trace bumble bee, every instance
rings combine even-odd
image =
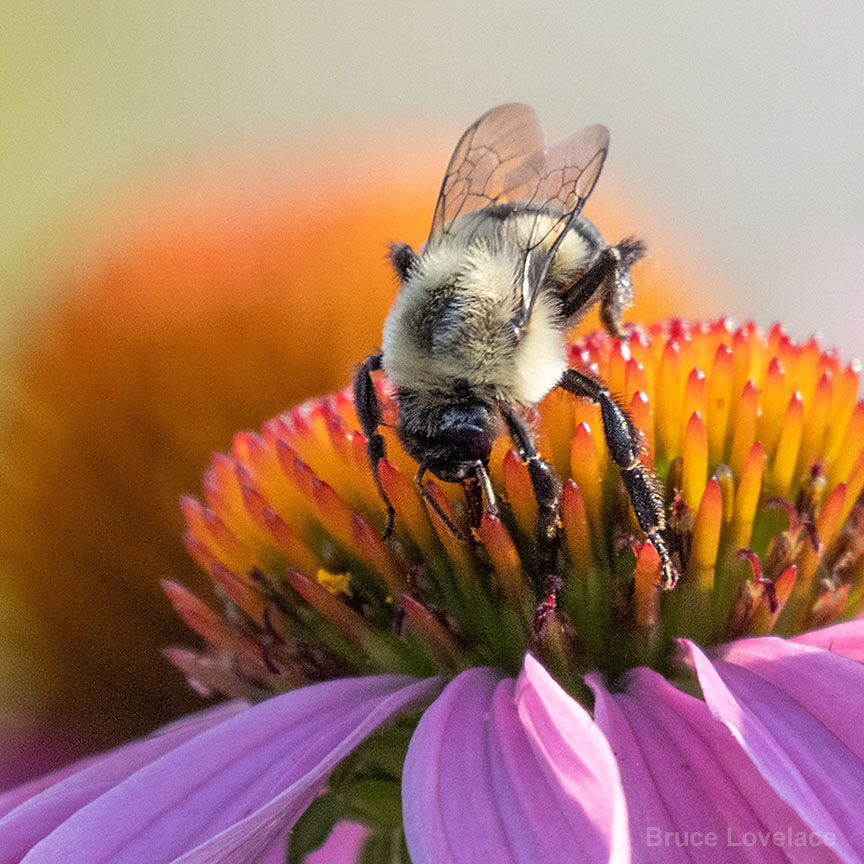
[[[665,509],[654,476],[640,463],[638,431],[601,381],[568,366],[565,334],[597,302],[605,329],[620,339],[622,312],[632,301],[631,265],[645,254],[641,242],[630,238],[611,246],[581,212],[598,179],[608,149],[609,131],[602,125],[589,126],[547,150],[534,110],[523,104],[507,104],[492,109],[471,125],[459,140],[444,177],[427,242],[419,253],[403,242],[392,245],[389,256],[401,284],[384,326],[381,352],[368,356],[354,379],[355,406],[366,440],[371,470],[388,512],[387,535],[392,531],[394,512],[378,477],[378,461],[385,455],[380,404],[370,373],[382,368],[396,389],[398,404],[397,436],[409,455],[418,462],[418,487],[427,471],[446,482],[462,482],[474,513],[497,509],[487,467],[493,441],[505,429],[527,467],[538,506],[538,548],[540,567],[548,581],[555,578],[560,483],[538,453],[522,414],[557,386],[600,405],[609,453],[618,466],[639,523],[660,555],[662,588],[672,588],[677,577],[662,536]],[[425,499],[455,531],[431,496]]]

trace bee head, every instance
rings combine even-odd
[[[478,463],[487,464],[497,432],[498,420],[496,410],[480,400],[454,400],[431,404],[422,399],[405,397],[400,393],[398,434],[405,449],[415,460],[444,482],[456,482],[474,473]]]

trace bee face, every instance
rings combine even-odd
[[[444,482],[456,482],[472,475],[480,464],[486,466],[498,431],[499,421],[495,406],[466,396],[467,386],[454,388],[455,397],[447,392],[434,393],[426,391],[400,390],[397,430],[401,442],[409,455]]]

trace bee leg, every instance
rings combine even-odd
[[[377,392],[370,373],[381,369],[382,354],[368,355],[355,375],[353,387],[355,410],[366,440],[366,451],[373,477],[380,496],[387,509],[387,520],[383,539],[389,538],[394,530],[395,511],[384,490],[379,477],[378,463],[386,454],[384,438],[379,431],[382,422],[381,407]]]
[[[640,526],[656,550],[660,559],[662,572],[660,587],[664,590],[670,590],[676,584],[678,577],[662,535],[665,523],[663,498],[653,473],[640,462],[639,433],[626,411],[617,404],[607,388],[589,376],[575,369],[567,369],[558,386],[579,397],[587,399],[600,405],[605,437],[611,457],[620,468],[622,479]]]
[[[490,515],[497,516],[498,512],[496,495],[489,475],[487,466],[478,461],[476,469],[476,478],[485,499],[486,506],[486,510]]]
[[[546,583],[540,588],[554,598],[555,589],[549,589],[550,584],[557,584],[557,561],[559,545],[558,516],[560,500],[560,483],[552,468],[541,459],[534,445],[529,431],[519,416],[508,406],[502,406],[501,412],[511,438],[520,456],[527,466],[538,509],[538,516],[536,540],[537,544],[539,568],[544,577]]]
[[[460,529],[456,526],[448,515],[442,508],[434,497],[427,490],[423,483],[423,479],[428,469],[425,466],[421,465],[415,478],[415,484],[422,498],[432,509],[436,513],[450,533],[459,540],[466,543],[470,542],[470,538],[466,537]]]
[[[469,516],[472,527],[476,528],[480,526],[484,512],[497,517],[497,499],[486,467],[481,461],[477,461],[473,474],[463,479],[462,484],[464,489]]]
[[[404,281],[419,264],[419,257],[409,244],[405,243],[393,243],[390,247],[389,255],[391,263],[396,273],[400,280]]]
[[[608,333],[619,339],[625,337],[621,327],[623,312],[633,303],[633,291],[630,267],[645,255],[644,245],[638,239],[628,238],[603,250],[615,259],[616,265],[601,287],[600,300],[600,319]]]
[[[565,318],[573,317],[597,300],[600,302],[600,316],[605,329],[613,336],[620,339],[625,336],[621,328],[623,311],[632,304],[633,294],[630,267],[645,255],[645,249],[640,240],[628,238],[616,244],[603,248],[590,268],[576,280],[565,293],[563,299],[563,313]]]

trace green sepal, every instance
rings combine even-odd
[[[359,821],[383,831],[399,829],[402,823],[401,794],[401,784],[392,780],[367,778],[355,782],[351,787],[350,792],[345,801],[346,818]]]
[[[403,831],[399,828],[391,831],[381,831],[370,834],[365,841],[361,849],[359,860],[361,864],[411,864],[411,862],[405,842]]]

